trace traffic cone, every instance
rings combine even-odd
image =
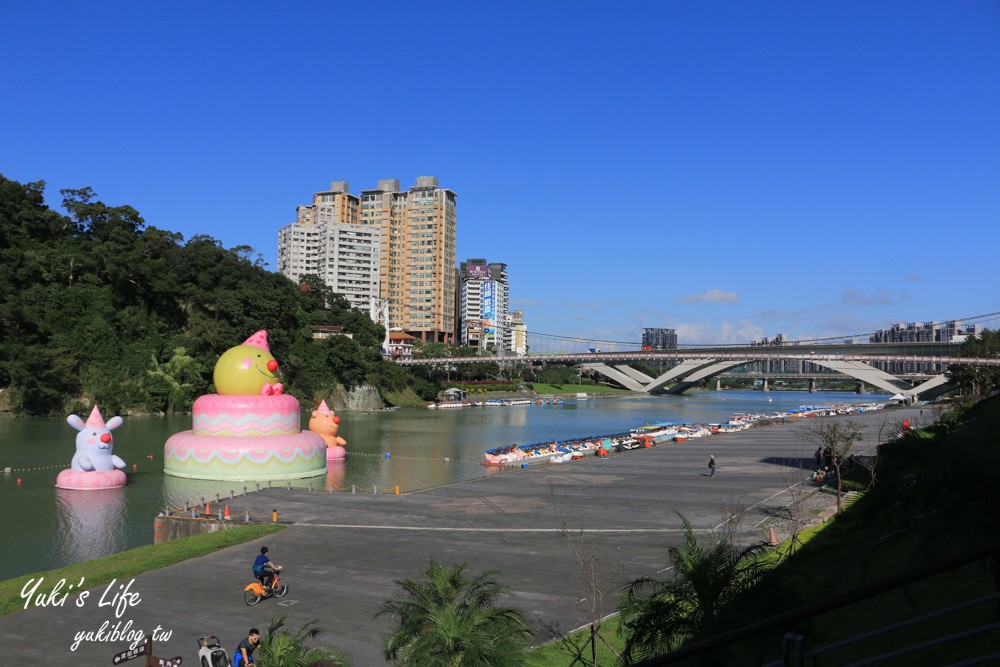
[[[224,510],[224,519],[228,519],[227,520],[231,518],[230,513],[230,511],[228,505],[225,505]]]
[[[769,533],[769,537],[768,546],[774,547],[779,546],[780,543],[776,537],[775,533],[773,528],[770,528]]]
[[[211,515],[210,504],[209,502],[206,502],[205,509],[205,514],[207,515]]]

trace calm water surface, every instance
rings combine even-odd
[[[622,432],[651,422],[720,422],[737,413],[779,411],[806,405],[885,400],[887,395],[840,393],[721,391],[678,396],[642,396],[578,401],[566,399],[561,406],[522,406],[435,410],[408,408],[382,413],[342,413],[340,435],[347,440],[348,459],[325,476],[299,481],[296,486],[330,486],[349,493],[353,484],[361,492],[392,492],[397,484],[403,492],[481,477],[492,472],[481,465],[483,450],[501,445]],[[241,491],[243,484],[180,479],[163,474],[163,444],[171,434],[191,428],[190,417],[126,417],[124,425],[115,431],[115,453],[126,461],[130,480],[123,489],[82,492],[54,488],[57,472],[69,466],[75,449],[75,431],[63,419],[0,419],[0,471],[10,466],[15,472],[0,475],[0,530],[5,558],[3,578],[50,569],[152,543],[153,519],[162,508]]]

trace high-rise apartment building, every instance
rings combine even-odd
[[[527,336],[527,328],[524,321],[524,315],[523,310],[518,310],[510,311],[509,321],[510,325],[508,331],[508,350],[517,355],[522,355],[527,354],[528,349]]]
[[[371,244],[373,272],[368,279],[376,281],[371,296],[388,301],[390,324],[428,342],[452,342],[455,328],[456,193],[438,187],[438,178],[431,176],[417,177],[414,187],[401,192],[398,180],[379,180],[376,189],[362,191],[360,196],[350,195],[346,181],[333,182],[329,192],[315,193],[313,206],[299,206],[298,221],[279,232],[279,271],[293,279],[318,267],[322,242],[331,247],[336,225],[349,225],[351,230],[362,229],[365,238],[378,239]],[[368,309],[372,297],[356,307]],[[342,292],[333,283],[326,282],[332,290]],[[305,229],[314,224],[318,229]]]
[[[457,272],[459,326],[458,339],[462,344],[477,347],[483,351],[492,350],[510,351],[509,291],[506,263],[487,263],[485,259],[471,259],[461,263]]]
[[[380,268],[379,263],[381,238],[379,232],[357,223],[358,199],[348,193],[348,183],[342,181],[332,183],[329,191],[314,193],[312,205],[297,206],[297,221],[279,230],[278,271],[298,283],[305,275],[316,275],[333,291],[344,296],[353,308],[368,309],[373,298],[378,298],[380,285]]]
[[[644,328],[641,345],[643,350],[658,350],[677,349],[678,341],[675,329],[661,328]]]

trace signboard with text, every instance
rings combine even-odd
[[[495,300],[496,294],[495,289],[496,285],[494,281],[484,281],[481,286],[481,314],[483,322],[483,332],[489,334],[495,334],[495,329],[494,324],[496,315],[495,308]]]
[[[489,267],[486,265],[467,265],[467,276],[469,280],[485,280],[490,278]]]

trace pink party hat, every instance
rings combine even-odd
[[[86,422],[87,426],[102,428],[106,427],[105,421],[100,412],[96,403],[95,404]]]
[[[322,399],[320,404],[316,411],[321,414],[328,414],[332,413],[325,401],[325,399]]]
[[[269,352],[269,348],[267,340],[267,332],[264,330],[260,330],[248,338],[243,344],[257,347]]]

